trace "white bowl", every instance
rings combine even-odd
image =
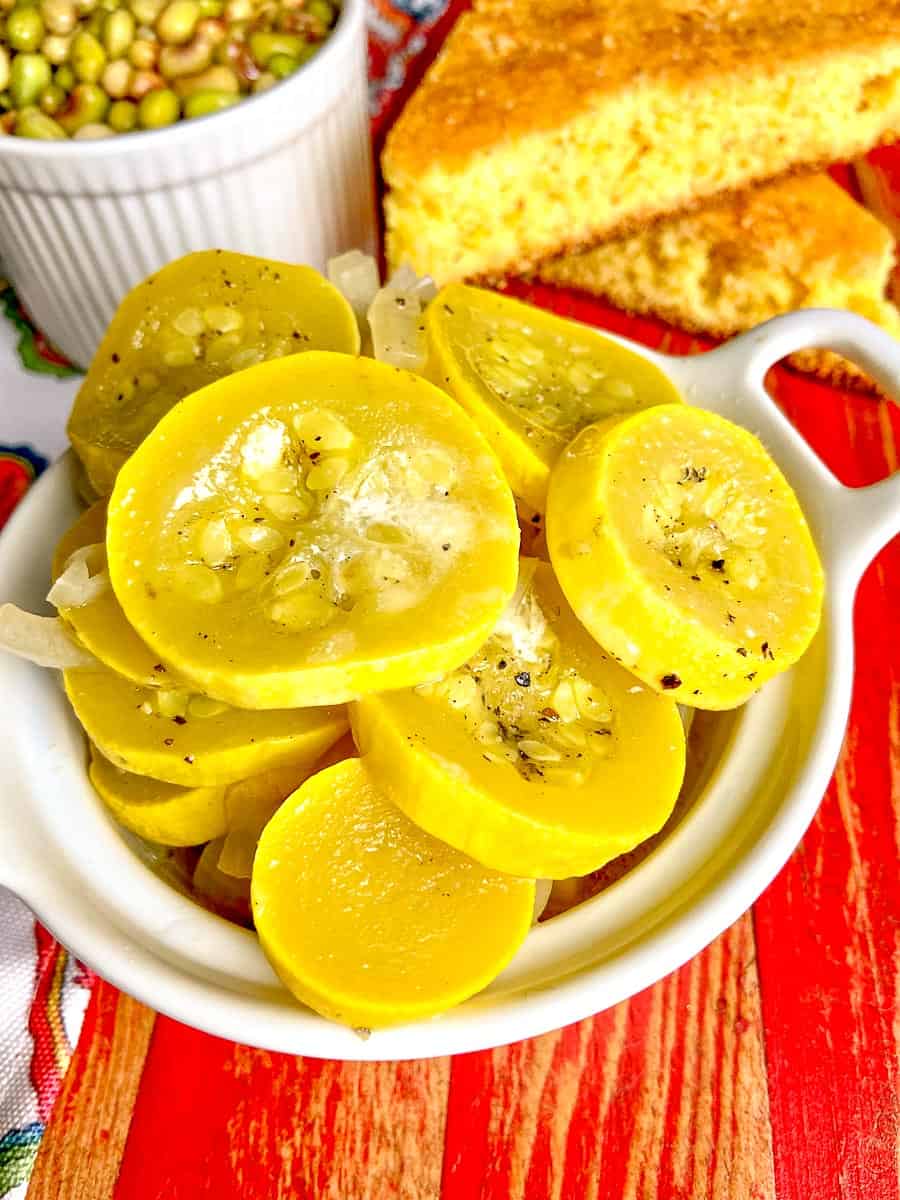
[[[365,0],[345,0],[335,29],[311,60],[278,86],[215,115],[182,122],[162,130],[121,135],[97,141],[42,141],[0,136],[0,261],[33,320],[52,343],[76,364],[87,367],[122,297],[147,275],[189,251],[219,247],[323,268],[328,257],[355,247],[373,253],[377,241],[367,98]]]
[[[54,674],[0,653],[0,693],[6,698],[0,728],[0,880],[20,895],[65,945],[108,979],[144,1002],[184,1022],[221,1036],[280,1051],[341,1059],[401,1059],[477,1050],[545,1032],[602,1010],[662,978],[710,942],[751,904],[781,868],[810,822],[834,768],[848,712],[853,674],[852,606],[858,578],[878,549],[900,529],[900,476],[855,492],[841,486],[809,449],[762,389],[769,365],[798,348],[826,345],[858,361],[894,396],[900,396],[900,347],[874,325],[844,313],[812,310],[778,318],[709,354],[677,360],[625,343],[665,370],[690,402],[737,420],[761,436],[801,498],[826,566],[829,584],[822,630],[798,666],[770,683],[744,708],[712,718],[708,763],[692,786],[688,810],[646,859],[595,898],[533,930],[509,968],[484,992],[439,1018],[373,1034],[367,1042],[298,1005],[281,987],[252,935],[201,909],[148,870],[100,803],[86,779],[84,739]],[[33,487],[0,538],[0,597],[34,609],[46,591],[51,547],[76,514],[68,461],[62,460]]]

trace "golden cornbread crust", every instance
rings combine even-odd
[[[900,4],[886,0],[722,0],[476,0],[472,10],[461,16],[432,67],[388,136],[385,161],[409,173],[423,172],[438,163],[448,170],[466,163],[470,155],[522,134],[555,133],[570,117],[589,110],[597,97],[608,97],[651,78],[663,78],[670,87],[702,85],[703,79],[758,71],[775,78],[795,61],[812,57],[815,61],[848,48],[880,47],[900,39]]]
[[[863,314],[900,338],[900,317],[886,295],[894,257],[893,240],[888,230],[825,174],[779,180],[719,201],[693,213],[663,220],[636,234],[545,263],[536,272],[542,280],[605,297],[630,312],[656,315],[683,329],[726,338],[779,314],[799,308],[820,306],[846,308]],[[809,351],[793,356],[793,364],[837,384],[872,387],[866,376],[852,364],[829,352]]]
[[[654,217],[681,210],[723,191],[738,190],[793,169],[857,155],[900,131],[900,0],[788,0],[776,5],[767,0],[636,0],[482,0],[461,19],[388,137],[382,162],[389,191],[386,202],[388,257],[394,265],[405,259],[442,282],[526,270],[553,253],[607,238]]]
[[[789,356],[788,363],[797,370],[812,375],[831,386],[839,388],[851,388],[857,391],[868,391],[883,397],[883,391],[873,380],[851,362],[832,352],[811,350]]]

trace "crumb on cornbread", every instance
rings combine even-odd
[[[488,278],[528,269],[549,256],[625,232],[654,217],[682,210],[721,192],[735,191],[795,167],[851,158],[900,132],[900,0],[667,0],[476,0],[476,8],[462,17],[389,136],[384,153],[388,258],[394,265],[404,260],[442,282],[463,278]]]
[[[544,263],[536,272],[542,280],[605,297],[630,312],[659,316],[681,328],[726,338],[783,312],[806,307],[845,308],[866,316],[900,339],[900,315],[886,295],[894,260],[894,242],[890,232],[825,173],[776,181],[721,200],[690,213],[658,221],[638,233]],[[842,383],[864,384],[867,378],[850,363],[829,352],[808,351],[794,357],[795,365]]]

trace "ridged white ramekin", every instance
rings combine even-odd
[[[82,142],[46,142],[0,137],[0,262],[34,321],[58,348],[77,365],[87,366],[120,300],[132,286],[170,260],[192,250],[223,248],[322,267],[329,256],[354,247],[372,252],[376,236],[366,85],[365,0],[345,0],[337,26],[319,53],[279,86],[213,116],[178,123],[166,129]]]

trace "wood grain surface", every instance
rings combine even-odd
[[[846,742],[834,780],[802,845],[753,910],[708,948],[670,977],[613,1010],[555,1033],[490,1052],[404,1064],[342,1064],[270,1054],[214,1039],[152,1014],[102,983],[95,991],[82,1039],[40,1152],[27,1197],[73,1200],[394,1200],[897,1200],[900,1153],[900,877],[900,543],[883,552],[861,584],[857,607],[857,682]],[[900,416],[893,406],[858,393],[841,393],[776,368],[771,383],[778,402],[839,477],[852,486],[870,483],[897,468]],[[674,352],[696,352],[709,344],[644,320],[635,320],[586,298],[514,283],[514,293]],[[900,175],[900,152],[880,152],[869,164],[864,184],[883,199]],[[853,173],[839,168],[835,177],[851,187]]]
[[[403,1200],[438,1197],[449,1077],[448,1059],[405,1063],[347,1064],[268,1053],[205,1036],[165,1018],[159,1018],[150,1048],[115,1195],[116,1200],[162,1200],[171,1197],[294,1197],[313,1200],[378,1200],[387,1195]],[[175,1079],[171,1070],[176,1062],[183,1064]]]
[[[528,1197],[636,1198],[670,1196],[734,1196],[767,1198],[775,1196],[762,1029],[751,920],[746,916],[700,955],[663,982],[601,1016],[555,1033],[488,1053],[458,1056],[452,1067],[444,1168],[444,1200],[524,1200]]]
[[[95,985],[78,1044],[41,1144],[27,1194],[33,1200],[67,1197],[89,1197],[93,1200],[107,1200],[113,1195],[156,1014],[101,980]]]

